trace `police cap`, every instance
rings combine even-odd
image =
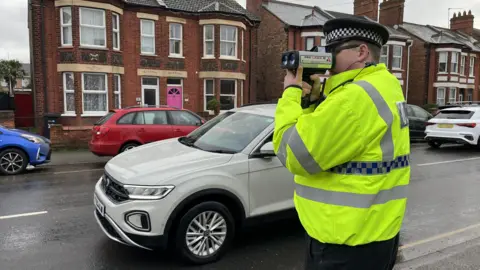
[[[375,45],[381,47],[389,40],[389,33],[386,27],[376,22],[364,18],[354,17],[353,16],[348,18],[337,18],[329,20],[325,23],[323,30],[326,36],[326,47],[335,47],[343,43],[353,40],[365,41]]]

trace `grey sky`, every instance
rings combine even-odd
[[[27,19],[28,9],[27,0],[0,0],[0,40],[0,59],[17,59],[23,62],[29,62],[29,40]],[[462,11],[471,9],[473,14],[478,18],[475,21],[475,27],[480,29],[480,0],[406,0],[405,9],[405,21],[422,24],[430,24],[444,27],[448,27],[448,18],[460,10],[451,10],[448,17],[448,8],[462,8]],[[316,5],[326,9],[348,13],[353,13],[353,0],[289,0],[292,2],[309,5]],[[236,0],[245,7],[246,0]]]

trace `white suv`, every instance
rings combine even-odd
[[[425,138],[430,146],[436,148],[440,147],[443,143],[456,143],[476,146],[480,145],[479,141],[480,133],[480,107],[474,106],[460,106],[456,107],[453,107],[440,110],[438,114],[431,119],[426,124],[427,126],[425,130]]]
[[[180,256],[194,264],[204,264],[219,259],[226,251],[233,239],[236,231],[252,218],[274,213],[292,213],[294,209],[293,197],[294,187],[294,176],[285,168],[274,154],[272,140],[273,135],[275,104],[246,106],[228,111],[209,121],[186,137],[170,139],[142,146],[114,157],[105,165],[105,172],[96,185],[94,194],[95,216],[100,226],[109,238],[121,243],[146,249],[165,248],[172,245]]]

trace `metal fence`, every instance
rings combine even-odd
[[[0,93],[0,110],[13,110],[15,109],[14,102],[14,98],[9,96],[9,94],[7,93]]]

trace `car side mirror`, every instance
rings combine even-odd
[[[270,142],[265,143],[260,149],[260,155],[264,157],[269,157],[276,156],[274,149],[273,142],[270,141]]]

